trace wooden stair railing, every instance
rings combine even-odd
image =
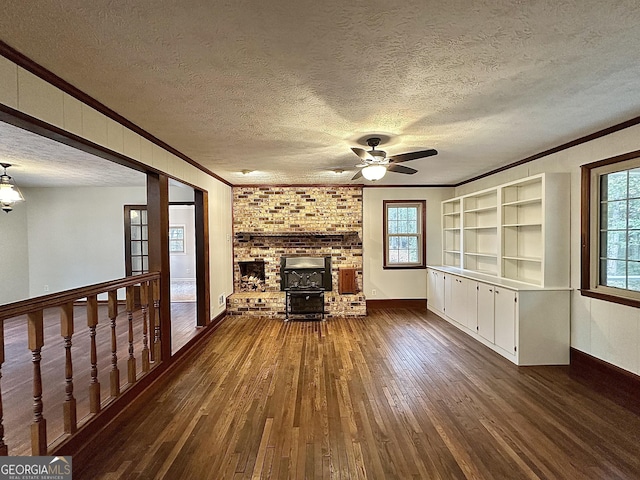
[[[75,434],[79,427],[74,381],[72,349],[74,332],[74,306],[86,302],[86,319],[89,332],[89,380],[88,390],[89,414],[81,423],[100,413],[103,407],[121,394],[120,375],[118,364],[118,348],[116,331],[118,312],[118,290],[124,289],[126,293],[126,310],[128,325],[128,335],[127,384],[123,387],[127,390],[161,361],[160,300],[160,273],[149,273],[79,288],[0,306],[0,380],[2,376],[2,367],[5,362],[5,347],[4,328],[5,320],[26,316],[27,322],[27,348],[31,351],[33,398],[33,414],[30,433],[32,455],[47,455],[49,444],[47,440],[47,421],[44,417],[42,362],[42,350],[45,344],[45,326],[43,321],[45,309],[58,308],[60,317],[60,332],[64,350],[58,353],[64,360],[64,373],[60,375],[64,389],[64,400],[61,406],[63,430],[63,436],[69,437]],[[101,293],[107,295],[106,316],[110,322],[111,344],[110,370],[109,375],[110,385],[108,399],[103,404],[99,379],[97,338],[97,328],[100,321],[98,297]],[[2,390],[0,386],[0,457],[12,453],[5,441],[4,419],[8,416],[3,408]],[[134,323],[142,321],[141,358],[141,372],[137,370],[135,352]],[[135,287],[140,287],[140,306],[135,305]],[[20,402],[26,404],[29,399],[25,398]]]

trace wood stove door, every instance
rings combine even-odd
[[[286,296],[286,317],[288,320],[290,314],[322,314],[322,318],[324,318],[324,291],[287,291]]]

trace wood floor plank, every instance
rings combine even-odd
[[[380,310],[364,318],[333,318],[327,321],[294,321],[286,323],[271,318],[228,317],[190,359],[188,364],[142,409],[125,413],[105,435],[110,440],[96,448],[91,467],[74,464],[74,478],[82,478],[331,479],[583,479],[590,478],[640,479],[640,417],[611,402],[570,377],[565,367],[516,367],[431,313],[415,310]]]

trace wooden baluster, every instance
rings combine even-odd
[[[77,419],[76,400],[73,394],[74,387],[73,382],[73,369],[71,349],[72,345],[72,338],[74,331],[74,318],[73,303],[71,302],[60,307],[60,323],[61,335],[64,339],[65,353],[65,400],[63,404],[63,414],[64,432],[71,435],[77,431]]]
[[[0,386],[0,456],[8,456],[8,448],[4,441],[3,409],[2,396]],[[4,343],[4,321],[0,320],[0,380],[1,378],[1,367],[4,362],[5,358]]]
[[[41,362],[41,350],[44,344],[43,311],[39,311],[28,314],[28,348],[32,351],[33,374],[33,406],[34,418],[31,427],[31,434],[32,454],[35,456],[43,456],[47,454],[46,426],[46,421],[43,415]]]
[[[147,309],[150,340],[150,359],[153,363],[156,361],[155,350],[155,324],[156,312],[154,306],[153,293],[153,280],[148,283],[147,293],[147,297],[143,300],[147,302]]]
[[[160,280],[156,278],[153,282],[153,295],[154,317],[155,324],[154,325],[154,360],[159,362],[162,358],[161,351],[161,342],[160,319]]]
[[[143,339],[142,362],[142,372],[148,372],[150,368],[150,363],[148,343],[148,323],[147,325],[148,317],[148,287],[149,283],[147,281],[140,283],[140,293],[142,313],[143,329]]]
[[[129,349],[128,347],[129,356],[127,364],[128,378],[128,384],[134,384],[136,380],[136,360],[134,354],[134,347],[133,343],[134,339],[133,332],[133,313],[135,306],[135,298],[133,286],[126,287],[126,304],[128,319],[128,335]]]
[[[99,413],[101,409],[101,395],[100,384],[98,380],[97,354],[96,337],[96,328],[99,322],[98,313],[98,304],[97,295],[87,297],[87,322],[90,332],[90,351],[91,373],[91,378],[89,388],[90,413]]]
[[[110,395],[113,397],[117,397],[120,393],[120,378],[118,366],[117,349],[116,320],[118,313],[118,309],[117,290],[108,291],[108,315],[110,319],[111,331],[112,367],[110,374]]]

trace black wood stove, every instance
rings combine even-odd
[[[280,270],[281,278],[281,290],[286,291],[286,321],[291,313],[303,315],[320,314],[324,320],[324,291],[332,291],[331,262],[331,256],[324,257],[282,257]]]

